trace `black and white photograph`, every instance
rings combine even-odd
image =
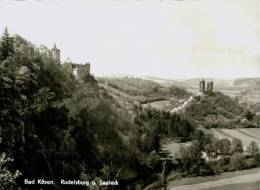
[[[260,190],[260,0],[0,0],[0,190],[244,190]]]

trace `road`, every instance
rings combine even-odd
[[[260,174],[258,171],[257,173],[249,174],[233,177],[211,181],[204,182],[195,184],[178,186],[168,188],[171,190],[199,190],[211,188],[218,187],[235,184],[243,183],[260,182]]]

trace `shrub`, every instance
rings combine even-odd
[[[236,153],[232,155],[230,159],[230,170],[241,170],[245,168],[245,155],[244,155],[240,153]]]
[[[2,153],[0,156],[0,190],[2,190],[11,189],[15,183],[16,178],[22,174],[17,170],[15,172],[11,172],[7,167],[7,165],[14,161],[12,159],[8,157],[7,157],[5,153]]]

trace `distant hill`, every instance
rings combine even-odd
[[[236,116],[241,114],[243,109],[242,108],[238,103],[228,96],[225,95],[220,92],[216,92],[212,95],[199,95],[194,97],[194,101],[187,107],[186,112],[199,120],[202,120],[205,116],[212,115],[221,115],[228,119],[231,119],[236,117]]]
[[[207,128],[218,127],[223,128],[246,127],[254,127],[257,125],[253,121],[249,121],[245,118],[244,114],[246,109],[239,104],[236,100],[228,96],[227,96],[220,92],[215,92],[212,95],[202,94],[195,96],[191,99],[191,98],[185,102],[184,101],[184,106],[180,106],[181,109],[173,109],[173,111],[177,110],[177,112],[182,112],[195,120],[199,124]]]
[[[181,88],[174,85],[170,85],[166,87],[156,82],[139,78],[129,77],[124,77],[122,78],[99,78],[98,80],[100,84],[105,86],[109,88],[110,92],[116,93],[117,95],[125,97],[141,103],[145,103],[154,101],[159,100],[169,100],[173,97],[180,99],[182,99],[190,96],[192,94]]]
[[[230,96],[231,97],[237,97],[242,101],[251,104],[259,103],[260,101],[260,78],[246,78],[228,79],[208,78],[206,78],[206,81],[213,81],[214,83],[214,89],[221,92],[226,95]],[[188,91],[193,93],[197,93],[198,91],[199,84],[200,78],[194,78],[190,79],[181,79],[175,80],[179,83],[175,83],[180,87]]]
[[[140,78],[143,78],[141,79],[150,80],[156,82],[162,85],[163,86],[169,86],[174,85],[180,87],[184,86],[182,84],[182,83],[176,80],[163,78],[155,77],[148,76],[144,76]]]
[[[259,91],[260,87],[260,78],[239,78],[241,79],[237,79],[234,81],[234,85],[237,86],[250,87],[256,89],[258,89]]]
[[[233,84],[234,80],[232,79],[226,79],[210,78],[203,78],[207,81],[213,81],[214,83],[214,87],[218,89],[218,90],[221,89],[232,88],[233,86]],[[193,78],[189,79],[183,79],[175,80],[178,82],[187,87],[196,86],[198,86],[200,81],[201,81],[201,78]]]

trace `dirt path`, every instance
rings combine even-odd
[[[195,98],[193,96],[189,96],[191,97],[187,100],[181,105],[171,110],[170,113],[175,113],[185,109],[185,108],[188,104],[190,102]]]
[[[185,185],[168,188],[171,190],[199,190],[211,188],[218,187],[235,184],[244,183],[248,183],[260,181],[260,173],[253,173],[255,174],[250,174],[233,177],[229,178],[216,180],[212,181],[205,182],[189,185]]]

